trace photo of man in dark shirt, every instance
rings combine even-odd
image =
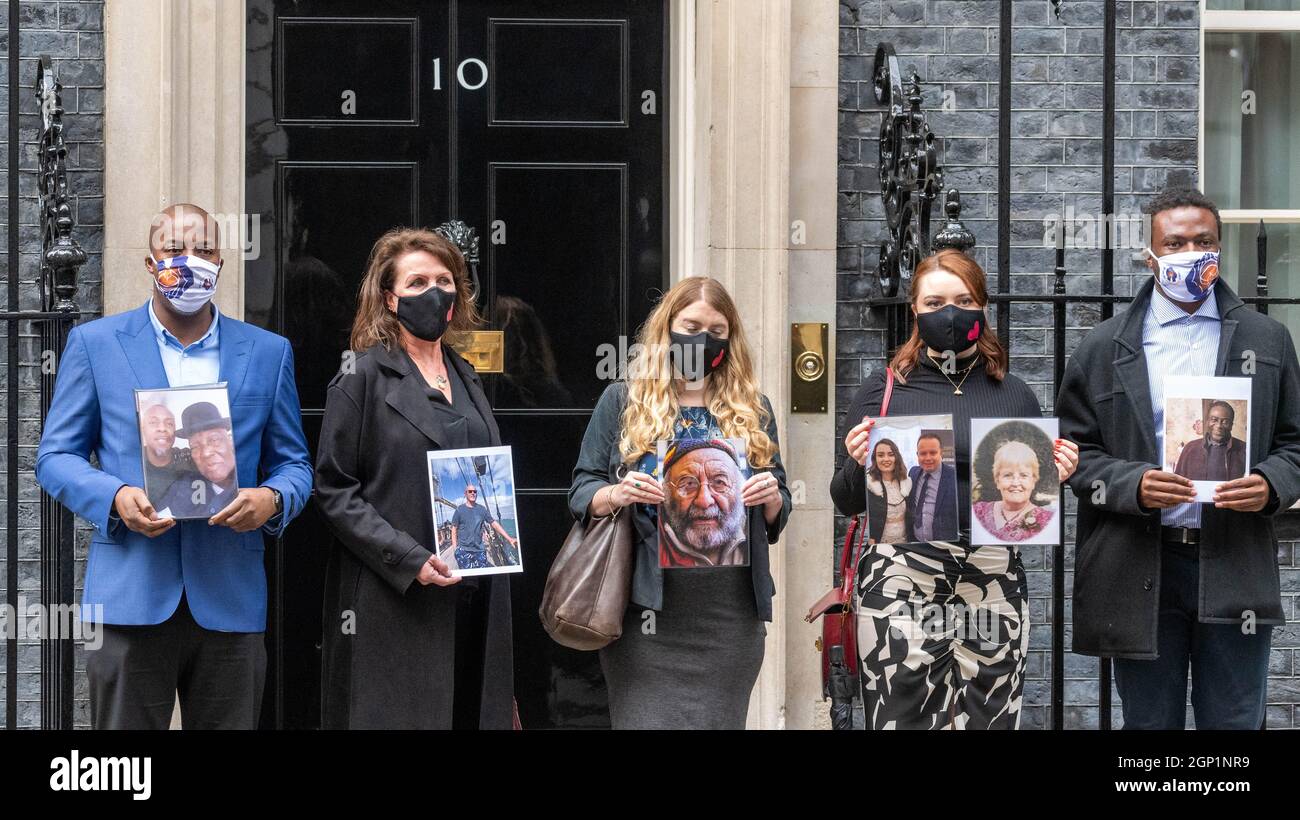
[[[145,408],[140,417],[141,429],[141,440],[144,452],[145,488],[148,495],[152,498],[161,500],[178,478],[191,475],[195,472],[189,449],[176,447],[176,423],[174,413],[160,402]]]
[[[459,569],[472,569],[491,568],[493,564],[488,557],[484,537],[490,527],[513,547],[517,547],[517,541],[506,532],[490,513],[486,506],[478,503],[478,487],[471,485],[465,489],[465,503],[457,507],[452,517],[451,535],[455,561]]]
[[[220,410],[210,402],[197,402],[185,408],[181,415],[184,428],[176,434],[187,439],[197,473],[175,482],[163,498],[163,506],[174,518],[212,517],[218,513],[234,499],[238,490],[235,457],[230,418],[222,416]]]
[[[1244,477],[1246,473],[1246,445],[1244,441],[1232,436],[1235,419],[1235,410],[1227,401],[1215,401],[1210,405],[1205,421],[1204,434],[1199,438],[1186,442],[1181,451],[1174,472],[1179,475],[1194,481],[1226,481]]]

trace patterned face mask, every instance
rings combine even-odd
[[[1167,296],[1175,301],[1187,303],[1198,303],[1207,298],[1219,276],[1219,253],[1211,251],[1189,251],[1157,256],[1149,249],[1145,251],[1155,259],[1158,265],[1156,279]]]
[[[177,312],[183,315],[197,314],[213,297],[220,267],[197,256],[177,256],[165,259],[154,259],[157,275],[155,279],[156,288]]]

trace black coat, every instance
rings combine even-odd
[[[619,381],[607,387],[599,401],[584,436],[568,497],[570,510],[575,518],[585,523],[590,521],[589,509],[592,498],[599,489],[620,480],[622,460],[619,444],[622,413],[627,401],[627,385]],[[774,455],[772,467],[766,468],[777,480],[784,504],[774,524],[766,524],[761,506],[749,507],[747,527],[751,569],[757,613],[762,620],[772,621],[772,598],[776,591],[770,571],[769,545],[778,539],[787,522],[791,508],[791,497],[786,485],[786,478],[778,450]],[[663,570],[659,567],[658,534],[648,516],[634,512],[633,520],[636,527],[635,559],[631,595],[631,604],[654,610],[662,610],[663,588]],[[761,398],[769,419],[764,431],[774,444],[778,444],[775,417],[766,396]]]
[[[488,599],[480,727],[510,729],[512,720],[513,676],[509,578],[500,575],[471,578],[451,587],[424,586],[415,580],[434,543],[426,451],[467,447],[464,420],[444,421],[430,407],[421,377],[404,355],[376,346],[356,358],[354,373],[337,375],[328,389],[316,468],[316,502],[335,534],[327,570],[324,615],[322,718],[324,728],[451,728],[452,716],[457,603],[466,585],[475,582]],[[476,373],[462,358],[447,348],[448,363],[455,367],[490,431],[492,445],[500,445],[498,429]],[[350,611],[356,634],[344,634]]]
[[[1073,651],[1081,654],[1139,659],[1157,658],[1157,625],[1161,570],[1160,512],[1141,509],[1137,489],[1146,470],[1160,469],[1142,332],[1155,281],[1149,279],[1126,312],[1099,325],[1082,341],[1068,362],[1057,404],[1061,436],[1079,443],[1081,464],[1069,483],[1079,501],[1073,595]],[[1222,323],[1215,375],[1251,377],[1251,471],[1264,475],[1275,495],[1262,513],[1245,513],[1201,505],[1199,621],[1240,624],[1248,611],[1259,624],[1284,624],[1276,559],[1277,541],[1270,516],[1291,506],[1300,496],[1300,367],[1289,331],[1278,322],[1246,306],[1221,279],[1215,290]]]

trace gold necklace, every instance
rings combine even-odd
[[[962,372],[965,374],[960,382],[953,382],[944,369],[934,358],[927,353],[927,357],[938,367],[939,371],[954,388],[954,395],[963,395],[961,387],[969,376],[978,362],[978,357]]]

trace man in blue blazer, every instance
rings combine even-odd
[[[908,470],[913,487],[908,499],[907,536],[909,541],[952,541],[958,539],[959,527],[957,503],[957,484],[955,468],[942,462],[942,443],[937,435],[924,434],[917,441],[917,465]]]
[[[86,652],[92,725],[96,728],[167,728],[178,695],[184,728],[255,728],[265,681],[266,580],[263,562],[263,533],[277,536],[304,507],[312,487],[312,472],[303,431],[289,343],[282,337],[218,313],[211,301],[221,264],[216,220],[194,205],[174,205],[154,218],[145,266],[153,283],[151,299],[137,309],[82,324],[71,331],[58,371],[55,393],[37,455],[36,479],[50,495],[94,525],[82,601],[82,620],[98,624],[103,637],[100,648]],[[160,517],[144,491],[141,443],[133,390],[219,383],[227,384],[239,489],[230,503],[209,519],[179,521]]]

